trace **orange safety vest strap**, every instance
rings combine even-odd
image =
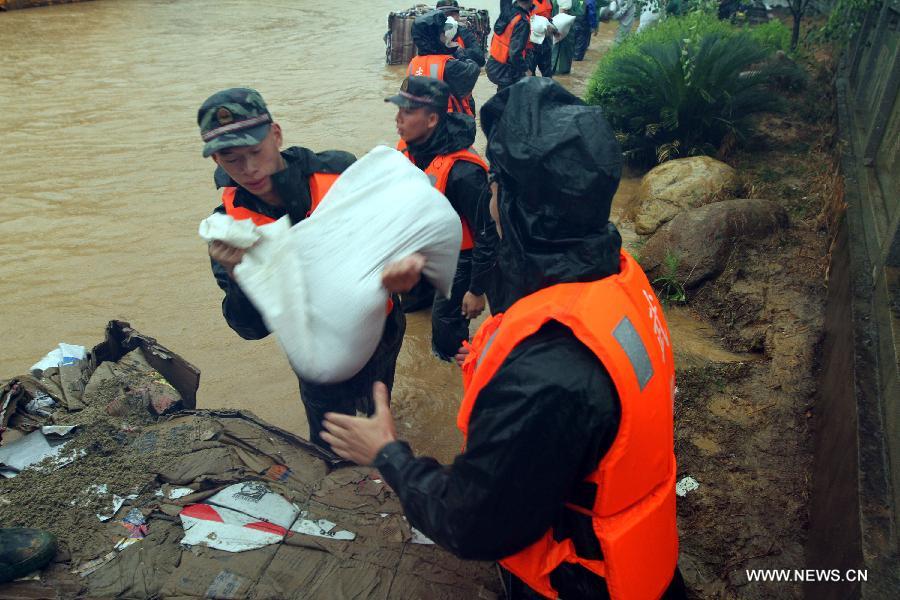
[[[224,187],[222,195],[222,203],[227,214],[236,220],[252,220],[255,225],[260,226],[273,223],[276,219],[251,210],[244,207],[239,207],[234,205],[237,189],[236,187]]]
[[[510,45],[513,32],[517,23],[522,20],[522,15],[517,12],[510,21],[505,30],[500,34],[494,33],[491,43],[490,52],[491,57],[498,62],[504,64],[508,63],[509,59]],[[522,57],[526,56],[526,50],[523,49]]]
[[[311,205],[310,209],[307,213],[307,218],[317,208],[339,176],[339,174],[315,173],[308,179],[310,191]]]

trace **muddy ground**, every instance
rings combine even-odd
[[[678,501],[681,542],[681,567],[693,598],[800,598],[801,584],[748,582],[746,568],[803,568],[808,513],[817,350],[822,333],[829,233],[827,228],[834,215],[828,208],[840,184],[834,171],[830,59],[821,56],[810,64],[811,78],[806,91],[787,93],[784,111],[759,117],[758,132],[743,149],[724,159],[738,170],[744,185],[742,197],[768,199],[784,204],[791,216],[791,227],[765,238],[735,245],[723,275],[688,298],[688,309],[715,329],[723,347],[741,358],[724,360],[711,354],[706,364],[680,365],[676,405],[676,451],[680,477],[692,476],[701,486]],[[679,346],[677,329],[673,333],[673,347]]]

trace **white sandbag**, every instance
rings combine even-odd
[[[449,296],[462,238],[460,219],[446,198],[432,187],[429,178],[398,151],[379,145],[340,175],[313,215],[291,227],[288,217],[255,229],[261,236],[234,271],[234,277],[283,347],[295,371],[306,380],[324,383],[343,382],[357,373],[371,357],[383,333],[388,295],[380,280],[385,265],[420,251],[427,259],[423,274],[444,296]]]
[[[554,43],[557,43],[566,37],[569,33],[576,19],[574,15],[559,13],[552,18],[552,23],[558,32],[558,36],[554,36]]]

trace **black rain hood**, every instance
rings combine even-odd
[[[454,54],[456,48],[448,48],[441,39],[447,19],[447,15],[441,11],[433,10],[417,17],[414,21],[412,28],[412,37],[420,55],[431,55]]]
[[[427,167],[436,156],[450,154],[459,150],[470,148],[474,143],[476,135],[476,126],[474,118],[462,113],[446,113],[430,137],[424,142],[420,144],[409,144],[409,150],[417,166],[423,169]]]
[[[621,149],[600,108],[586,104],[549,78],[529,77],[501,91],[484,105],[480,113],[482,127],[488,140],[487,155],[500,187],[498,208],[502,230],[499,257],[504,286],[509,294],[509,304],[542,288],[559,283],[593,281],[619,272],[621,236],[609,219],[612,200],[618,186],[623,163]]]

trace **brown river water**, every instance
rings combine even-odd
[[[221,294],[210,273],[206,247],[197,234],[197,225],[220,201],[212,183],[213,163],[201,157],[195,110],[209,94],[225,87],[248,86],[260,90],[285,132],[286,145],[348,150],[360,156],[379,143],[395,143],[394,109],[382,101],[399,87],[405,69],[383,65],[387,13],[407,7],[403,2],[334,0],[323,4],[304,0],[100,0],[0,14],[0,137],[3,141],[3,163],[0,174],[0,378],[21,373],[61,341],[91,346],[100,340],[108,320],[122,318],[195,364],[202,372],[199,407],[248,409],[282,427],[305,436],[307,429],[294,375],[274,339],[244,342],[226,326],[220,311]],[[419,450],[448,461],[460,446],[454,423],[461,389],[458,369],[430,357],[430,315],[410,314],[393,400],[400,433]],[[592,66],[612,37],[612,27],[604,24],[585,61],[559,81],[580,95]],[[495,90],[483,74],[474,96],[484,102]],[[636,188],[637,180],[624,180],[617,202],[626,201]],[[470,8],[488,8],[496,17],[497,1],[465,1]]]

